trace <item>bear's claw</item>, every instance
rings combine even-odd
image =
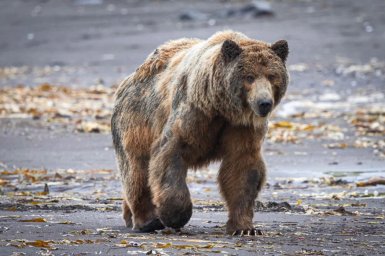
[[[232,236],[241,236],[239,237],[248,236],[252,236],[263,235],[263,232],[261,230],[254,228],[251,229],[239,230],[234,231],[232,234]]]

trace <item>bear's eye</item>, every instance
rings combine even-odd
[[[268,80],[270,81],[274,81],[276,77],[274,76],[276,75],[271,74],[267,76]]]
[[[252,75],[247,75],[245,78],[245,80],[249,83],[253,83],[255,79],[256,78]]]

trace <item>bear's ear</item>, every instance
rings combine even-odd
[[[286,40],[280,40],[271,45],[271,49],[280,57],[283,62],[287,62],[286,61],[289,51],[288,44]]]
[[[234,41],[230,40],[226,40],[223,44],[221,50],[225,63],[228,63],[235,59],[235,58],[241,54],[242,50]]]

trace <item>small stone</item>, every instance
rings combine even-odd
[[[187,10],[179,15],[179,20],[184,21],[200,21],[207,20],[208,17],[207,16],[205,13],[195,10]]]
[[[254,2],[245,5],[240,9],[240,13],[243,14],[250,14],[255,17],[264,16],[269,16],[274,15],[274,12],[273,11],[270,3],[266,1],[252,1]]]

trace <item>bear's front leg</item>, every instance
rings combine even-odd
[[[192,214],[192,205],[188,188],[186,183],[187,167],[181,156],[181,143],[175,138],[167,138],[165,137],[159,140],[158,145],[153,148],[150,164],[150,177],[149,182],[153,197],[153,202],[157,209],[157,213],[163,225],[176,229],[183,227],[189,220]]]
[[[244,152],[240,154],[232,153],[227,155],[221,165],[218,179],[222,195],[224,196],[229,212],[229,217],[226,228],[227,233],[233,235],[259,235],[263,233],[259,230],[255,229],[253,225],[253,220],[255,200],[265,180],[265,165],[262,158],[259,154],[252,154]]]

